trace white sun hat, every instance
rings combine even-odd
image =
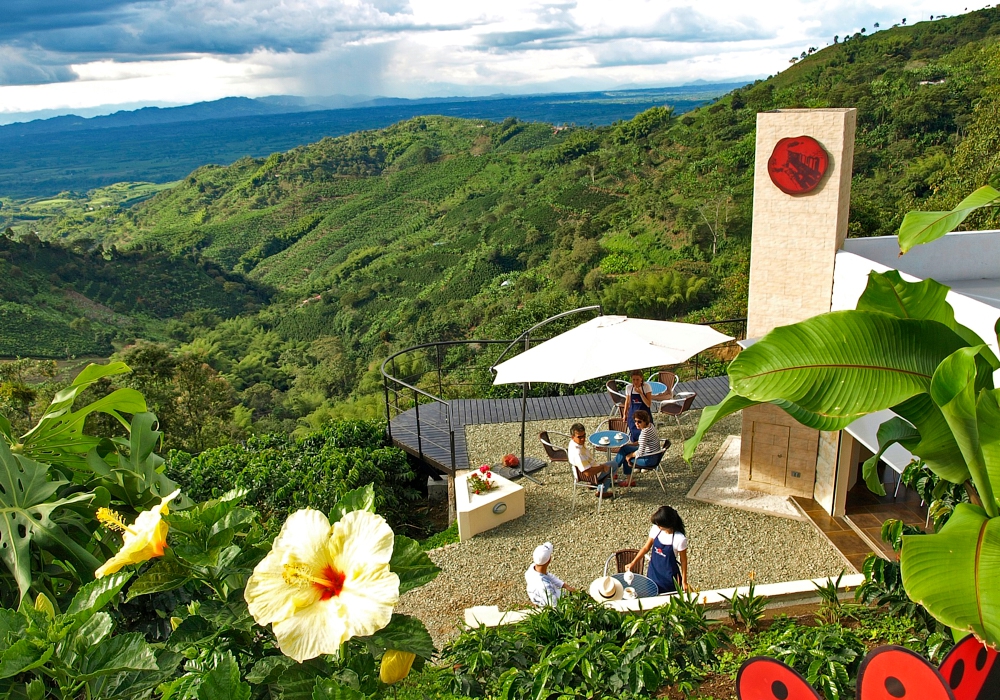
[[[599,602],[604,602],[616,600],[621,600],[623,593],[623,587],[621,582],[609,576],[599,578],[592,582],[589,591],[592,598]]]

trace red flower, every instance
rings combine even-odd
[[[489,472],[489,466],[484,464],[480,467],[479,471],[483,473],[485,473]]]
[[[492,476],[491,472],[487,471],[486,474],[487,479],[492,478]]]

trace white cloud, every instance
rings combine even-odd
[[[567,89],[600,89],[622,84],[657,85],[772,74],[788,66],[788,57],[864,27],[871,31],[876,20],[886,28],[906,15],[910,24],[940,13],[954,14],[986,4],[968,5],[968,0],[930,0],[866,2],[859,0],[816,0],[750,5],[743,0],[717,0],[711,3],[674,0],[342,0],[94,0],[93,8],[81,13],[76,0],[11,0],[15,4],[7,35],[0,38],[0,111],[79,109],[99,104],[186,103],[233,95],[298,94],[392,94],[411,97],[435,94],[475,94]]]

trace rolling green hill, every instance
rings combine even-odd
[[[172,326],[172,334],[227,377],[256,422],[290,428],[300,420],[376,409],[378,387],[371,363],[398,347],[439,339],[510,334],[555,311],[600,299],[610,311],[639,309],[644,315],[703,319],[736,317],[745,310],[756,113],[782,107],[858,107],[859,113],[850,236],[894,234],[906,210],[938,203],[950,206],[972,187],[1000,175],[997,87],[1000,82],[1000,7],[850,38],[807,56],[779,75],[732,92],[710,105],[678,117],[660,107],[607,127],[558,129],[542,124],[420,117],[381,130],[360,132],[225,167],[207,166],[135,207],[118,207],[100,219],[67,218],[45,222],[40,235],[71,240],[83,236],[123,248],[152,245],[176,255],[197,255],[280,292],[258,313],[225,320],[190,317]],[[969,221],[974,226],[991,225],[993,213]]]

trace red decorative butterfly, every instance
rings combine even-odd
[[[997,652],[987,647],[970,635],[957,644],[946,657],[939,670],[916,653],[898,646],[884,646],[871,651],[861,663],[857,681],[857,700],[1000,700],[1000,665],[997,661]],[[823,700],[799,673],[782,662],[766,657],[755,657],[746,661],[739,670],[736,682],[737,697],[741,700]]]

